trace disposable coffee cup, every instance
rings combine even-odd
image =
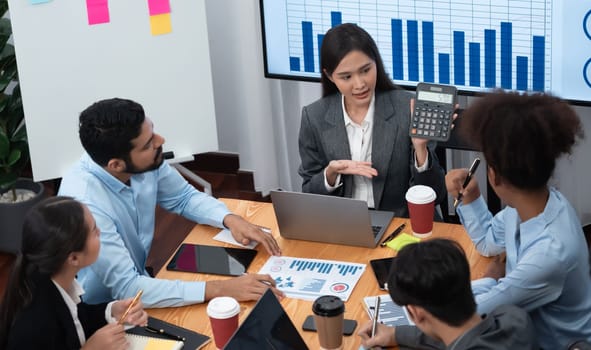
[[[226,344],[238,327],[238,322],[240,307],[236,299],[229,297],[217,297],[210,300],[207,306],[207,311],[211,324],[215,344],[218,349],[222,349]]]
[[[323,350],[328,350],[343,349],[343,335],[344,313],[345,309],[344,302],[337,296],[326,295],[320,297],[315,300],[312,307],[319,341],[320,349]]]
[[[432,233],[434,212],[434,205],[436,197],[435,191],[431,187],[422,185],[416,185],[409,188],[405,196],[408,206],[412,230],[414,236],[421,238],[429,237]]]

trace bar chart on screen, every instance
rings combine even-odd
[[[473,1],[413,1],[405,0],[394,2],[385,0],[313,1],[286,0],[289,53],[289,66],[291,71],[319,75],[319,52],[325,32],[333,26],[346,22],[356,23],[369,32],[377,43],[387,71],[395,81],[416,82],[422,81],[456,85],[466,90],[478,90],[499,87],[506,89],[543,91],[551,89],[552,56],[551,51],[552,20],[552,0]]]

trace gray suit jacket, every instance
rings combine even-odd
[[[435,143],[429,145],[429,162],[427,171],[418,173],[414,165],[414,152],[409,134],[410,112],[409,102],[413,95],[403,90],[381,92],[376,91],[374,120],[372,140],[372,164],[379,174],[372,179],[374,201],[376,209],[392,211],[398,216],[408,216],[405,194],[410,186],[420,184],[432,187],[437,195],[437,204],[441,201],[445,192],[444,173],[433,150]],[[303,108],[299,138],[299,148],[301,163],[298,172],[303,179],[303,192],[328,194],[324,185],[324,169],[331,160],[351,159],[350,149],[342,112],[341,95],[337,93],[321,99]],[[353,177],[349,175],[341,175],[343,186],[329,194],[351,197],[353,189]]]

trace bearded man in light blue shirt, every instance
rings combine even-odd
[[[571,107],[560,99],[544,94],[523,95],[499,92],[485,96],[464,112],[462,126],[466,136],[482,151],[487,162],[489,183],[507,207],[494,216],[488,210],[474,177],[465,189],[461,187],[468,172],[464,169],[451,170],[446,177],[446,185],[449,192],[456,197],[462,191],[462,203],[458,208],[458,215],[477,248],[484,256],[497,256],[506,252],[506,262],[497,259],[484,278],[474,281],[472,285],[479,313],[488,313],[497,306],[507,304],[516,305],[528,311],[532,319],[540,345],[545,349],[565,349],[570,342],[583,339],[591,340],[591,284],[588,249],[577,214],[566,198],[556,189],[548,185],[557,160],[563,153],[570,153],[574,144],[583,134],[581,122]]]
[[[79,271],[78,278],[85,290],[84,300],[88,303],[97,303],[127,298],[136,294],[138,290],[143,290],[142,301],[145,307],[160,307],[179,306],[203,302],[217,296],[231,296],[241,301],[256,300],[270,287],[278,297],[284,296],[275,286],[274,280],[268,275],[250,274],[227,280],[195,282],[155,279],[146,272],[146,259],[151,248],[154,231],[156,205],[199,223],[229,229],[236,240],[246,244],[251,240],[260,241],[270,255],[281,255],[280,249],[272,236],[265,233],[257,226],[230,212],[224,204],[216,199],[195,189],[163,160],[162,149],[164,138],[153,131],[153,123],[146,117],[142,106],[134,101],[115,98],[96,102],[81,113],[79,120],[79,136],[86,153],[63,177],[59,194],[72,196],[86,204],[93,215],[101,232],[101,247],[99,257],[95,263]]]

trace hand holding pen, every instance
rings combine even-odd
[[[118,325],[119,323],[120,325],[124,323],[125,319],[131,310],[140,299],[141,295],[143,294],[143,290],[139,290],[138,292],[129,305],[121,317],[118,321]]]
[[[468,173],[462,185],[462,190],[465,190],[472,178],[477,169],[480,162],[480,158],[475,158],[473,162],[468,171]],[[459,192],[458,196],[457,197],[454,201],[454,208],[458,208],[457,207],[461,201],[463,196],[463,192]]]

